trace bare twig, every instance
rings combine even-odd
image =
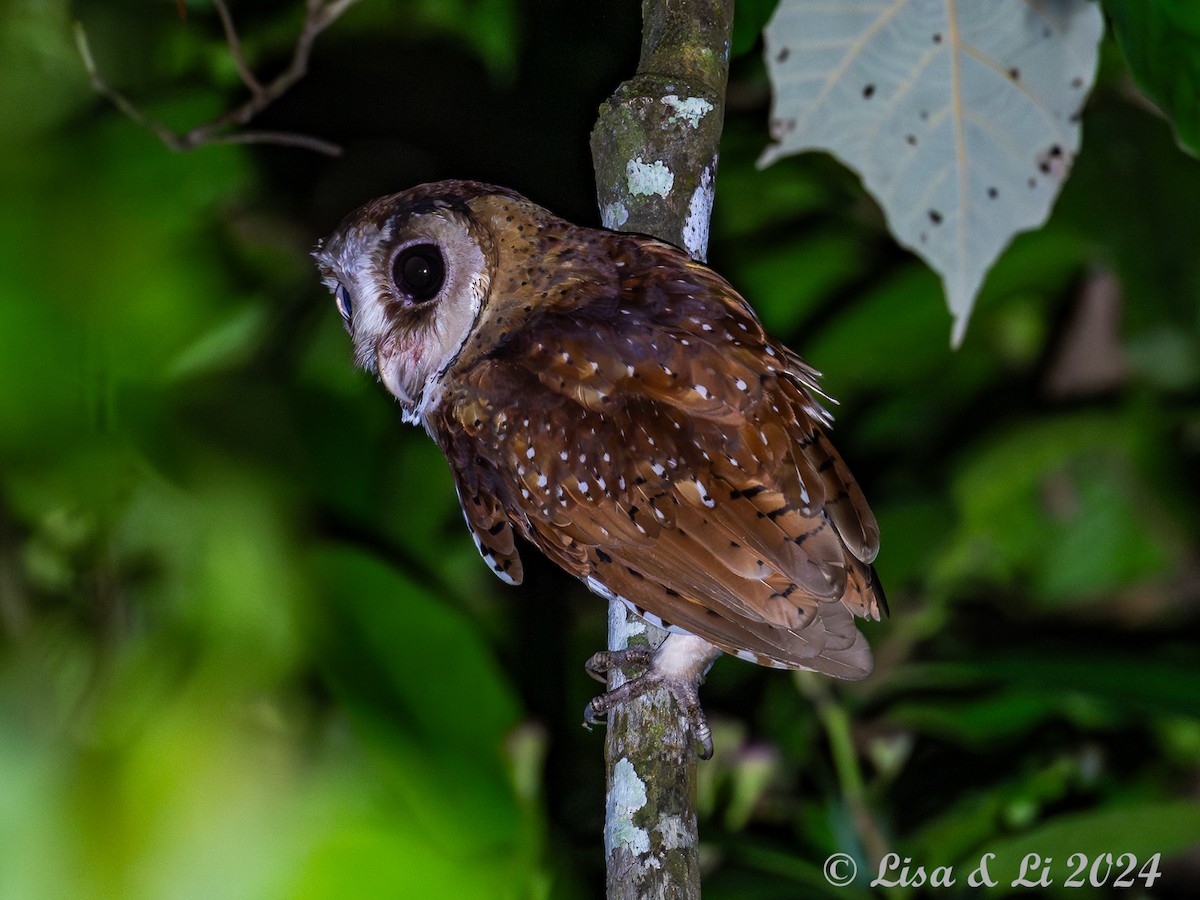
[[[239,77],[250,92],[250,99],[211,120],[183,133],[177,132],[144,114],[134,103],[107,83],[100,74],[81,23],[75,23],[76,44],[93,89],[134,122],[151,131],[170,149],[180,152],[215,143],[266,143],[303,148],[331,156],[340,155],[341,147],[316,137],[288,132],[239,130],[286,93],[306,75],[313,46],[317,37],[358,0],[306,0],[306,15],[288,66],[273,80],[264,85],[252,71],[245,57],[240,38],[225,0],[213,0]]]
[[[240,77],[251,93],[257,95],[262,93],[263,87],[249,66],[242,49],[240,38],[225,0],[214,0],[214,6],[221,21],[234,63]]]

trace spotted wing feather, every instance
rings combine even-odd
[[[791,353],[769,339],[743,300],[718,276],[667,245],[611,234],[609,251],[619,273],[614,279],[582,287],[515,330],[487,356],[474,361],[449,379],[434,431],[449,456],[472,470],[458,482],[471,527],[496,559],[516,559],[510,540],[498,545],[492,532],[501,510],[520,533],[599,593],[620,598],[640,614],[703,637],[728,652],[778,667],[811,669],[842,677],[862,677],[872,668],[869,649],[853,623],[854,615],[878,618],[884,606],[870,566],[878,544],[878,529],[858,487],[822,430],[829,417],[814,398],[816,374]]]
[[[495,492],[482,485],[472,460],[451,458],[452,468],[456,475],[456,485],[463,514],[479,553],[498,578],[511,585],[521,584],[523,578],[523,568],[515,543],[513,529],[506,512]],[[466,445],[460,442],[455,449],[463,449]]]

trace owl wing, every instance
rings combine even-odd
[[[863,677],[873,665],[867,643],[853,624],[854,615],[879,618],[884,602],[870,564],[878,548],[878,528],[859,487],[822,430],[828,416],[814,398],[816,373],[766,335],[751,310],[724,280],[667,245],[612,235],[618,278],[583,289],[513,331],[503,345],[457,374],[440,433],[445,451],[474,460],[459,477],[460,495],[495,497],[482,522],[488,527],[501,507],[521,534],[603,596],[618,597],[644,618],[703,637],[722,649],[764,665],[810,669],[845,678]]]
[[[443,445],[456,479],[456,487],[464,517],[480,555],[498,577],[510,585],[520,584],[523,579],[523,568],[515,543],[513,529],[506,512],[494,491],[490,490],[475,476],[475,460],[453,456],[470,449],[469,444],[459,441],[448,447]]]

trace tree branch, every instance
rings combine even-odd
[[[351,6],[360,0],[305,0],[306,9],[305,18],[288,66],[268,84],[264,85],[251,70],[244,55],[240,38],[225,0],[213,0],[239,76],[251,96],[242,104],[184,133],[177,132],[145,115],[133,102],[109,85],[100,74],[81,23],[75,23],[76,45],[94,90],[132,120],[153,133],[170,149],[180,152],[215,143],[266,143],[298,147],[333,156],[341,154],[341,148],[330,142],[312,136],[276,131],[249,131],[239,130],[286,93],[306,75],[315,39]]]
[[[723,115],[734,0],[643,0],[643,40],[637,75],[622,84],[601,109],[591,140],[601,218],[607,227],[653,235],[685,248],[694,259],[705,260]],[[685,720],[666,691],[660,690],[610,711],[606,744],[606,781],[608,792],[605,833],[608,898],[698,898],[700,889],[696,804],[696,756]],[[629,614],[618,601],[609,608],[609,650],[642,643],[656,648],[666,635]],[[620,671],[610,673],[610,690],[625,681]]]

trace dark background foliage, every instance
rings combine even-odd
[[[639,4],[495,0],[361,2],[319,40],[310,75],[259,123],[341,142],[338,160],[288,148],[217,146],[175,155],[91,92],[71,39],[71,19],[84,22],[101,71],[152,115],[184,129],[243,96],[210,4],[154,2],[13,2],[0,7],[0,670],[0,897],[198,897],[597,896],[602,884],[602,739],[579,728],[582,707],[595,688],[581,662],[604,642],[604,604],[527,550],[525,586],[506,589],[476,559],[439,452],[350,361],[346,337],[306,253],[355,204],[422,181],[460,176],[506,184],[575,221],[597,223],[587,138],[599,103],[634,68],[639,42]],[[1005,886],[1026,851],[1055,859],[1053,893],[1062,893],[1070,853],[1162,855],[1159,883],[1118,894],[1180,896],[1200,877],[1200,476],[1200,167],[1133,87],[1116,43],[1107,42],[1099,84],[1084,116],[1084,148],[1048,226],[1018,239],[988,279],[962,350],[948,350],[949,321],[934,275],[892,243],[854,177],[823,156],[798,157],[758,173],[769,93],[755,40],[770,3],[741,2],[710,259],[754,304],[769,327],[820,369],[838,406],[835,434],[880,517],[891,620],[866,627],[879,659],[875,676],[852,686],[719,661],[704,690],[718,753],[700,768],[707,897],[866,896],[866,877],[842,892],[827,888],[819,867],[836,850],[870,868],[887,848],[928,867],[956,864],[959,894],[983,852]],[[297,2],[234,5],[250,57],[263,73],[285,62],[301,16]]]

